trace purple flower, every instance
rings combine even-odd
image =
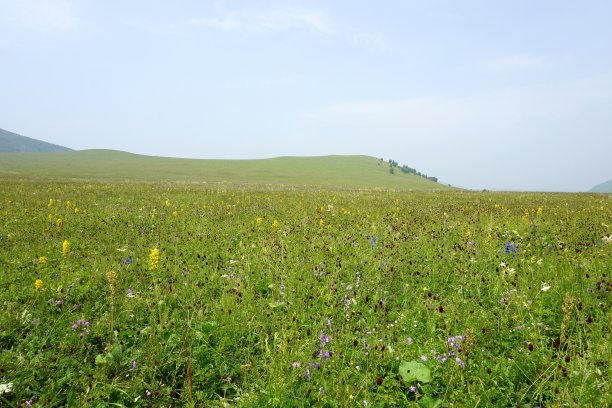
[[[296,368],[300,367],[300,363],[298,361],[294,361],[292,364],[293,367]]]
[[[308,381],[309,380],[311,379],[311,372],[309,368],[308,368],[305,373],[305,375]]]
[[[462,369],[464,369],[465,365],[464,361],[463,361],[458,357],[455,359],[457,363],[460,367]]]
[[[423,356],[422,354],[421,359],[423,362],[427,361],[427,358],[424,354]]]
[[[505,245],[504,252],[507,254],[516,254],[517,249],[518,245],[510,242],[507,242]]]
[[[78,324],[74,324],[70,327],[74,330],[76,330],[78,326],[76,325]]]
[[[415,386],[413,385],[412,384],[409,388],[412,393],[416,393],[417,390]]]

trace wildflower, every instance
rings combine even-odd
[[[542,283],[541,290],[541,291],[545,292],[549,290],[552,287],[546,283]]]
[[[114,271],[108,271],[106,274],[106,279],[109,286],[110,291],[114,296],[117,281],[118,279],[117,273]]]
[[[128,288],[127,291],[127,297],[135,297],[135,295],[132,291],[131,288]]]
[[[48,258],[44,256],[40,256],[42,257],[39,257],[38,262],[40,264],[46,264],[48,262]]]
[[[510,242],[507,242],[505,245],[504,252],[507,254],[516,254],[517,249],[518,245]]]
[[[305,373],[305,375],[308,381],[309,380],[311,379],[311,372],[309,368],[308,368]]]
[[[427,361],[427,356],[423,355],[422,354],[421,359],[423,362]]]
[[[294,368],[298,368],[300,367],[300,363],[298,361],[294,361],[292,364],[292,365]]]
[[[408,345],[411,345],[413,343],[413,339],[410,337],[408,337],[407,341]]]
[[[278,221],[275,219],[273,222],[271,227],[274,229],[278,227]]]
[[[43,285],[43,281],[40,279],[36,279],[35,283],[34,284],[35,287],[38,291]]]
[[[416,393],[417,389],[416,390],[416,386],[412,385],[409,387],[410,391],[410,392],[415,393]]]
[[[262,223],[262,219],[261,217],[257,217],[256,220],[256,224],[259,225]]]
[[[127,258],[123,261],[122,262],[123,264],[128,265],[132,264],[133,261],[132,261],[131,257],[125,257]]]
[[[363,406],[366,407],[368,406],[368,404],[367,400],[363,400]]]
[[[461,369],[464,369],[465,365],[464,361],[462,360],[458,357],[457,356],[455,360],[458,365],[459,365]]]
[[[67,257],[70,251],[70,244],[68,240],[64,240],[62,246],[62,253],[63,257]]]
[[[149,270],[153,270],[157,269],[159,261],[160,256],[158,248],[154,248],[150,250],[149,259]]]
[[[49,202],[47,205],[49,208],[52,207],[53,203],[53,199],[51,198],[50,197]]]
[[[370,240],[370,244],[372,247],[373,249],[376,246],[377,242],[377,240],[375,236],[372,236]]]
[[[56,223],[55,221],[55,225],[58,227],[61,227],[62,223],[62,219],[61,218],[57,218]]]
[[[0,384],[0,395],[13,393],[12,392],[13,386],[13,384],[12,382],[8,382],[10,383]]]

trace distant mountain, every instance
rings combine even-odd
[[[72,149],[38,140],[23,136],[1,129],[0,130],[0,152],[14,153],[37,152],[62,152],[71,151]]]
[[[591,192],[601,192],[612,193],[612,179],[597,185],[593,187],[590,191]]]

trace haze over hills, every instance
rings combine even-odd
[[[593,192],[595,192],[612,193],[612,179],[609,180],[603,183],[599,184],[595,186],[590,190],[588,191]]]
[[[435,182],[415,174],[405,174],[398,169],[391,175],[389,163],[369,156],[282,157],[270,159],[240,160],[187,159],[146,156],[111,150],[84,150],[78,151],[51,153],[0,153],[0,177],[24,179],[138,181],[150,182],[229,183],[267,185],[295,185],[378,189],[419,190],[440,190],[453,188]]]
[[[75,151],[66,147],[31,138],[0,129],[0,177],[50,179],[83,179],[137,181],[174,181],[193,182],[303,185],[416,190],[430,190],[456,188],[436,181],[435,177],[428,177],[407,166],[402,166],[393,160],[385,161],[369,156],[350,156],[346,155],[299,157],[279,157],[268,159],[239,160],[205,159],[186,159],[182,158],[149,156],[114,150],[98,149]],[[591,188],[589,192],[612,193],[612,179]]]
[[[24,136],[2,129],[0,129],[0,152],[13,152],[17,153],[32,152],[62,152],[71,151],[72,149]]]

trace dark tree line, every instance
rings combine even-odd
[[[391,174],[395,174],[395,169],[399,169],[402,173],[409,174],[413,174],[435,182],[438,181],[437,177],[431,176],[427,176],[426,174],[422,173],[411,167],[406,165],[399,166],[399,164],[396,160],[389,159],[388,161],[389,167],[389,171]],[[381,158],[379,162],[379,165],[385,161]]]

